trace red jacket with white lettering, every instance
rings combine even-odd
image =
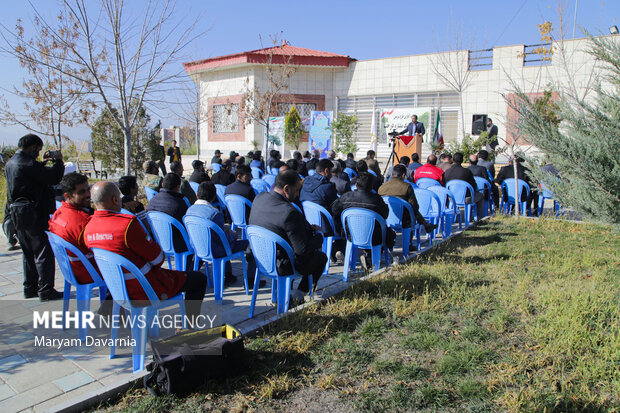
[[[81,251],[97,270],[97,266],[92,253],[89,248],[85,245],[83,236],[85,227],[92,215],[88,210],[70,204],[63,201],[61,207],[57,209],[49,221],[49,230],[75,246]],[[72,253],[68,251],[70,262],[74,275],[78,282],[83,284],[92,283],[92,278],[80,260]]]
[[[421,178],[428,178],[433,179],[444,185],[443,178],[444,171],[440,168],[436,166],[429,163],[426,163],[415,170],[414,178],[414,182]]]
[[[149,238],[135,216],[118,213],[106,210],[96,210],[86,227],[84,234],[85,243],[90,248],[101,248],[118,254],[126,258],[138,267],[143,273],[157,295],[162,301],[177,294],[185,283],[186,273],[160,268],[164,261],[164,255],[158,244]],[[125,279],[128,294],[131,300],[148,300],[138,281],[131,274],[127,274]]]

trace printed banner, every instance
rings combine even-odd
[[[333,116],[333,111],[312,111],[310,119],[309,142],[309,150],[311,151],[317,149],[321,151],[321,158],[327,157],[327,152],[331,147],[331,140],[332,134],[330,128]]]
[[[280,151],[280,153],[284,155],[284,128],[285,120],[284,116],[279,116],[277,117],[270,117],[269,122],[268,150],[274,149]],[[266,160],[268,156],[268,153],[264,155]]]
[[[395,130],[401,132],[406,129],[413,115],[417,115],[418,119],[418,122],[424,125],[426,132],[423,136],[423,140],[426,142],[430,134],[431,125],[429,125],[431,117],[431,108],[426,107],[424,108],[417,107],[419,108],[400,108],[382,109],[380,119],[381,119],[380,126],[380,135],[385,139],[389,139],[387,134]]]

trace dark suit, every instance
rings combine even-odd
[[[188,207],[183,198],[183,194],[179,192],[176,192],[163,188],[149,201],[146,209],[147,213],[153,211],[162,212],[171,216],[177,220],[182,224],[182,220],[187,211]],[[177,229],[173,227],[173,244],[176,251],[180,252],[189,250],[181,234]]]
[[[425,128],[423,123],[419,122],[415,124],[411,121],[406,128],[402,131],[400,133],[402,136],[405,132],[406,133],[410,136],[412,136],[419,133],[420,134],[424,135],[425,133]]]
[[[255,198],[256,194],[254,190],[251,185],[242,182],[238,180],[227,186],[225,191],[225,195],[239,195],[244,197],[250,201],[253,202]]]
[[[210,179],[207,173],[203,171],[198,170],[194,170],[191,175],[189,179],[190,182],[202,183],[204,181],[210,181]]]
[[[488,135],[488,146],[494,151],[498,144],[498,142],[497,138],[498,130],[497,126],[492,124],[491,128],[487,127]]]
[[[304,276],[298,287],[302,291],[309,291],[308,275],[312,275],[315,287],[324,269],[327,259],[326,255],[321,250],[324,236],[315,232],[302,214],[283,196],[275,191],[259,193],[254,200],[249,219],[249,224],[265,228],[277,234],[283,238],[290,244],[295,255],[295,270]],[[291,264],[284,253],[278,250],[277,259],[277,266],[279,275],[288,275],[292,273]]]
[[[474,177],[481,177],[489,181],[489,177],[487,169],[485,167],[477,165],[470,165],[467,169],[471,171]]]
[[[473,173],[468,169],[464,168],[459,164],[455,163],[444,172],[444,180],[446,184],[451,180],[462,180],[470,184],[473,188],[475,192],[473,195],[468,193],[465,201],[468,202],[473,198],[473,202],[476,203],[478,217],[482,218],[484,204],[483,201],[483,197],[481,193],[477,192],[477,186],[474,177]]]

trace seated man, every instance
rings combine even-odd
[[[155,195],[147,205],[147,212],[155,211],[165,213],[171,216],[177,220],[182,224],[182,220],[188,208],[183,196],[180,192],[181,179],[177,174],[170,172],[165,176],[162,187],[159,193]],[[176,252],[183,252],[189,250],[181,234],[177,229],[173,227],[173,244]]]
[[[154,161],[150,160],[143,163],[143,168],[145,172],[145,175],[142,182],[142,186],[150,188],[158,192],[161,187],[162,179],[159,175],[159,168],[158,164]]]
[[[316,165],[316,174],[315,174],[304,179],[302,188],[300,194],[300,201],[310,201],[329,209],[331,205],[337,198],[337,193],[335,185],[330,180],[332,176],[331,171],[334,165],[329,159],[321,159]]]
[[[252,177],[251,172],[251,168],[245,165],[241,165],[236,168],[236,180],[232,183],[226,187],[225,195],[239,195],[244,197],[250,201],[250,202],[254,201],[256,195],[254,190],[250,184]]]
[[[464,157],[462,153],[458,152],[453,155],[453,165],[444,173],[444,177],[446,184],[451,180],[461,180],[470,184],[473,188],[475,192],[474,194],[467,194],[465,201],[467,203],[474,202],[477,206],[477,215],[480,219],[483,215],[484,209],[484,204],[483,195],[477,191],[477,186],[473,175],[471,171],[462,167],[462,164]]]
[[[204,163],[199,160],[194,160],[192,163],[193,172],[189,179],[189,182],[195,182],[199,184],[205,181],[209,181],[210,179],[204,168]]]
[[[399,164],[405,166],[407,169],[410,163],[410,158],[407,156],[404,156],[400,157],[398,165]],[[393,166],[388,169],[387,175],[386,173],[385,179],[391,178],[394,166]],[[407,173],[404,178],[404,179],[408,179],[409,175]]]
[[[182,162],[179,161],[170,163],[170,168],[171,172],[179,176],[181,180],[180,188],[180,192],[192,205],[196,200],[196,195],[194,191],[188,181],[184,179],[183,174],[184,170]]]
[[[62,188],[65,199],[62,203],[61,207],[56,210],[49,222],[49,230],[75,246],[87,257],[96,270],[97,266],[93,254],[85,244],[84,239],[84,229],[91,217],[93,212],[90,206],[91,197],[89,187],[88,178],[84,175],[74,172],[64,176],[61,181]],[[92,283],[92,278],[81,261],[77,259],[71,261],[71,267],[78,282],[83,284]],[[69,257],[75,257],[74,253],[68,252]]]
[[[451,167],[453,163],[452,159],[452,155],[448,153],[442,153],[439,158],[439,162],[438,167],[442,169],[444,172]]]
[[[480,150],[478,154],[478,166],[481,166],[487,168],[489,178],[492,184],[495,177],[495,167],[494,162],[488,160],[489,154],[486,150]],[[497,185],[491,185],[493,197],[494,204],[497,209],[499,206],[499,191]]]
[[[419,211],[419,206],[412,186],[408,183],[404,182],[407,172],[405,165],[399,164],[393,167],[391,179],[382,185],[379,189],[378,194],[381,196],[394,196],[402,199],[408,202],[412,207],[417,223],[423,226],[426,232],[429,233],[435,229],[437,225],[428,223]],[[403,227],[410,228],[412,218],[406,212],[403,217]]]
[[[486,168],[482,166],[478,165],[478,156],[475,154],[473,154],[469,156],[469,161],[470,165],[467,169],[471,171],[474,177],[480,177],[490,182],[490,180],[488,172]]]
[[[368,172],[368,166],[365,160],[361,160],[357,162],[356,166],[356,170],[359,176],[359,172]],[[372,190],[373,190],[377,191],[379,187],[380,187],[382,182],[378,179],[374,179],[373,182],[372,186],[373,184]],[[351,181],[351,186],[356,186],[357,181],[357,177],[354,177]]]
[[[534,180],[530,177],[531,171],[523,165],[523,158],[517,156],[516,160],[517,164],[517,178],[526,182],[530,189],[530,195],[529,199],[524,191],[521,195],[521,202],[525,202],[527,200],[529,207],[533,202],[533,210],[532,214],[536,216],[537,215],[538,195],[538,190]],[[500,187],[505,179],[514,178],[514,167],[511,160],[507,165],[501,168],[494,182]]]
[[[225,160],[222,164],[221,170],[214,174],[211,179],[214,184],[218,184],[226,186],[232,184],[235,180],[235,176],[231,172],[232,166],[232,162],[229,160]]]
[[[308,172],[306,162],[304,162],[301,154],[299,151],[295,151],[293,155],[293,159],[289,159],[286,163],[289,168],[297,171],[299,175],[304,177],[308,176]]]
[[[420,158],[418,154],[414,152],[411,156],[411,162],[408,167],[408,176],[412,179],[416,170],[416,169],[422,166],[423,165],[419,162]]]
[[[148,224],[146,217],[146,211],[142,203],[135,199],[138,193],[137,178],[134,176],[124,176],[119,179],[118,186],[123,196],[122,199],[122,207],[137,216],[144,224]]]
[[[315,169],[320,159],[320,152],[317,148],[312,151],[312,158],[307,161],[306,166],[308,170]]]
[[[141,269],[154,291],[161,300],[165,300],[181,292],[185,292],[186,315],[191,318],[199,315],[206,288],[206,277],[202,273],[190,271],[182,272],[160,268],[164,261],[164,256],[158,244],[149,238],[135,216],[131,215],[120,214],[121,204],[121,194],[118,188],[114,183],[101,181],[92,186],[92,198],[96,211],[84,230],[85,245],[89,248],[99,248],[116,253],[124,257]],[[143,302],[149,300],[137,280],[127,276],[125,281],[129,299]]]
[[[336,161],[332,169],[332,176],[330,180],[335,186],[338,195],[342,195],[347,192],[351,191],[351,187],[350,180],[349,176],[343,172],[343,168],[340,162]]]
[[[252,161],[251,161],[249,166],[253,168],[255,167],[260,169],[261,171],[265,172],[265,167],[263,162],[261,159],[261,151],[254,151],[253,155],[252,156]]]
[[[289,243],[295,255],[295,270],[300,274],[304,275],[296,290],[290,295],[294,299],[300,299],[310,290],[308,275],[313,275],[313,289],[315,288],[327,262],[327,257],[321,250],[323,241],[323,237],[318,227],[309,224],[302,213],[294,207],[291,203],[297,196],[301,188],[301,181],[296,171],[288,170],[277,174],[274,190],[258,194],[253,204],[249,220],[249,225],[256,225],[270,230],[283,238]],[[287,258],[278,250],[277,266],[279,275],[283,276],[291,274],[293,270]]]
[[[357,163],[354,158],[354,154],[352,153],[348,153],[345,162],[346,168],[349,168],[354,170],[355,172],[357,167],[356,165]]]
[[[222,229],[226,236],[233,253],[246,250],[249,244],[248,240],[235,240],[235,233],[225,228],[224,221],[224,215],[220,210],[211,204],[217,200],[216,193],[216,188],[212,182],[206,181],[199,186],[196,203],[187,210],[186,216],[196,216],[204,218],[214,222]],[[224,246],[219,242],[219,238],[215,236],[211,239],[215,240],[212,244],[212,253],[215,258],[223,257],[226,255]],[[225,272],[225,285],[231,284],[236,281],[236,277],[233,276],[230,262],[227,262]],[[248,263],[253,262],[253,256],[250,254],[246,254],[246,259]],[[248,276],[249,285],[253,285],[253,277]],[[248,269],[248,275],[252,275],[255,273]]]
[[[221,158],[222,152],[218,149],[216,149],[214,153],[214,155],[211,160],[211,165],[216,164],[222,164],[222,160]]]
[[[269,163],[269,171],[273,168],[279,168],[285,164],[281,161],[281,157],[282,157],[279,151],[275,150],[274,149],[272,156],[272,157]]]
[[[334,217],[334,221],[342,222],[341,216],[343,211],[349,208],[363,208],[376,212],[385,219],[389,214],[389,208],[380,195],[372,192],[373,184],[375,176],[367,172],[359,172],[356,180],[357,190],[346,193],[336,200],[332,206],[331,211]],[[390,228],[386,228],[386,244],[389,249],[393,248],[396,236],[395,232]],[[381,243],[381,234],[379,225],[375,225],[372,241],[375,246]],[[366,270],[369,266],[368,252],[364,251],[360,258],[362,265]],[[341,236],[346,235],[342,231]]]
[[[419,167],[415,170],[414,177],[414,182],[421,178],[428,178],[433,179],[437,181],[443,185],[444,171],[440,168],[436,166],[437,160],[436,155],[432,154],[427,157],[427,163]]]

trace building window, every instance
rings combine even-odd
[[[316,111],[316,104],[312,103],[277,103],[277,116],[285,116],[290,110],[293,105],[295,106],[301,118],[310,117],[312,111]]]
[[[233,133],[239,131],[239,104],[232,103],[228,104],[213,105],[213,133]]]

